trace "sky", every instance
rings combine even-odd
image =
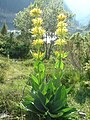
[[[81,20],[89,15],[90,15],[90,0],[64,0],[65,2],[72,12],[76,14],[76,20]]]

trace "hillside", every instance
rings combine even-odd
[[[15,19],[15,14],[19,12],[19,11],[24,9],[24,8],[28,7],[28,5],[32,2],[34,1],[32,0],[18,0],[20,1],[16,0],[0,0],[0,28],[2,26],[3,22],[7,22],[7,23],[9,27],[9,29],[14,29],[13,22],[14,17]]]

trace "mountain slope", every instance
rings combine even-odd
[[[0,28],[5,21],[8,25],[9,29],[14,29],[13,22],[14,17],[15,19],[15,14],[19,12],[19,11],[24,9],[24,8],[28,7],[30,3],[34,1],[35,0],[0,0]]]

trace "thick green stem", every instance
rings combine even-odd
[[[39,84],[41,84],[41,80],[40,69],[40,46],[38,46],[38,60],[37,58],[38,66],[38,76]]]

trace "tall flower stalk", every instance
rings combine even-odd
[[[44,77],[44,72],[45,68],[44,65],[41,60],[43,59],[44,55],[45,54],[41,52],[41,48],[44,43],[43,39],[41,39],[42,37],[45,33],[45,31],[43,27],[42,28],[43,19],[39,16],[41,16],[42,12],[39,8],[34,8],[34,9],[30,11],[30,15],[34,18],[32,19],[33,27],[31,31],[32,35],[34,35],[35,39],[36,40],[33,40],[32,44],[36,49],[37,52],[33,53],[32,54],[35,60],[35,62],[34,66],[37,74],[34,76],[32,76],[32,77],[34,81],[36,85],[37,83],[38,88],[42,82],[42,78],[43,80],[42,75],[42,73]],[[36,76],[36,81],[35,79]],[[41,67],[42,65],[42,69]]]
[[[63,59],[64,58],[68,55],[64,52],[63,47],[66,45],[64,44],[68,44],[67,43],[65,39],[66,34],[68,31],[66,27],[67,27],[67,24],[65,23],[66,17],[64,14],[60,14],[57,18],[58,18],[58,22],[57,27],[56,34],[58,37],[58,38],[55,42],[55,47],[56,45],[57,49],[55,52],[56,60],[55,69],[55,71],[56,69],[55,74],[57,73],[57,75],[55,75],[56,79],[60,80],[58,82],[60,82],[61,77],[62,79],[63,70],[64,66]],[[56,83],[58,84],[60,83]]]

